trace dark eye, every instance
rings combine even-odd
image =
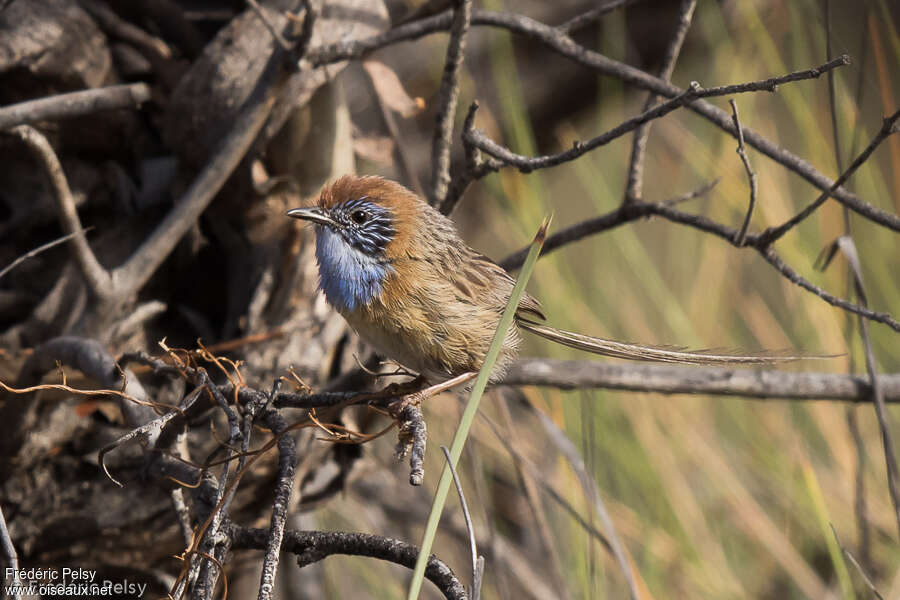
[[[357,224],[362,224],[366,222],[368,218],[368,215],[366,211],[359,209],[361,210],[356,210],[352,212],[350,216],[353,221]]]

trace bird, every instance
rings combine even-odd
[[[320,288],[328,302],[362,338],[384,356],[413,371],[430,384],[479,371],[516,281],[499,265],[464,243],[452,221],[400,183],[378,176],[344,175],[323,187],[315,206],[290,209],[286,215],[314,224]],[[525,292],[518,305],[513,326],[509,328],[492,375],[493,382],[500,379],[517,354],[523,330],[564,345],[600,355],[624,359],[695,364],[761,364],[807,357],[772,353],[732,353],[620,342],[558,329],[541,323],[547,319],[538,300]]]

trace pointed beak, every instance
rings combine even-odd
[[[338,223],[332,219],[321,209],[321,208],[316,207],[312,208],[297,208],[289,210],[286,214],[291,217],[304,220],[310,221],[317,224],[337,227]]]

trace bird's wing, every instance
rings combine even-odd
[[[494,304],[501,310],[507,304],[515,282],[504,269],[485,256],[465,246],[463,251],[464,259],[459,264],[458,270],[448,274],[457,290],[473,300]],[[545,320],[539,301],[525,292],[520,301],[517,311],[518,318]]]
[[[764,351],[758,353],[748,352],[732,353],[713,350],[689,350],[683,347],[667,346],[650,346],[609,340],[570,332],[539,324],[521,317],[516,321],[521,328],[560,344],[600,355],[632,360],[708,365],[713,364],[766,364],[807,359],[833,358],[840,355],[801,355],[789,353]]]

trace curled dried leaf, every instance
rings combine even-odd
[[[385,105],[405,118],[413,117],[424,109],[425,103],[421,97],[412,98],[406,91],[398,76],[392,68],[377,60],[369,59],[362,62],[363,66],[373,83],[374,88]]]

